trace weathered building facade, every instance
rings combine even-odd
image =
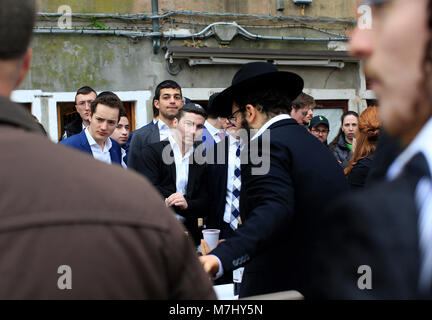
[[[38,0],[39,11],[32,44],[34,53],[31,71],[22,85],[13,95],[14,100],[26,104],[45,127],[53,140],[57,141],[64,125],[73,116],[73,104],[75,92],[81,86],[88,85],[99,91],[110,90],[116,92],[126,103],[134,129],[140,127],[151,119],[151,102],[155,87],[161,81],[167,79],[175,80],[182,86],[184,95],[194,101],[205,104],[210,94],[222,90],[229,85],[234,74],[243,63],[251,61],[271,61],[281,70],[292,71],[301,75],[305,81],[305,92],[311,94],[323,108],[314,113],[329,116],[332,124],[331,133],[336,134],[340,114],[346,109],[361,111],[374,96],[366,87],[366,83],[359,62],[347,54],[348,35],[355,25],[355,0],[349,0],[165,0]]]

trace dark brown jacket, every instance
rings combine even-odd
[[[199,263],[191,242],[185,235],[184,230],[171,211],[166,208],[159,194],[140,176],[116,166],[108,165],[80,152],[53,143],[36,131],[40,130],[28,113],[18,106],[0,97],[0,299],[216,299],[210,282]],[[65,272],[58,268],[64,265],[71,267],[71,289],[59,289],[58,282],[63,283]]]

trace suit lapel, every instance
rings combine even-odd
[[[197,173],[198,166],[194,163],[190,163],[189,166],[188,182],[187,187],[187,195],[190,197],[192,193],[195,180]]]
[[[92,154],[92,151],[87,138],[85,134],[85,130],[82,130],[79,135],[80,135],[81,145],[82,149],[87,152],[91,154]]]
[[[151,143],[155,143],[160,141],[160,136],[159,127],[157,123],[151,127],[152,129],[152,131],[150,139]]]
[[[162,147],[162,149],[160,153],[162,156],[163,152],[163,150],[167,145],[170,151],[170,156],[172,157],[173,161],[171,164],[167,165],[169,174],[170,174],[171,180],[174,186],[174,190],[176,190],[176,168],[174,154],[171,146],[169,142],[170,141],[162,141],[161,145]],[[163,159],[161,159],[162,164],[163,163]]]

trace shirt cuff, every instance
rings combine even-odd
[[[215,277],[212,278],[212,280],[216,280],[221,277],[224,273],[223,271],[223,267],[221,262],[219,258],[215,255],[211,255],[215,257],[216,257],[219,263],[219,269],[215,276]]]

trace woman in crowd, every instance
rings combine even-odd
[[[338,134],[335,138],[330,145],[330,149],[333,153],[337,159],[340,165],[345,169],[352,155],[352,146],[353,140],[357,131],[358,119],[358,114],[353,111],[348,111],[343,114],[341,118],[341,127]]]
[[[345,172],[351,189],[355,190],[363,187],[371,167],[374,152],[376,148],[380,126],[378,115],[377,107],[373,106],[368,108],[360,115],[353,156],[346,167]]]

